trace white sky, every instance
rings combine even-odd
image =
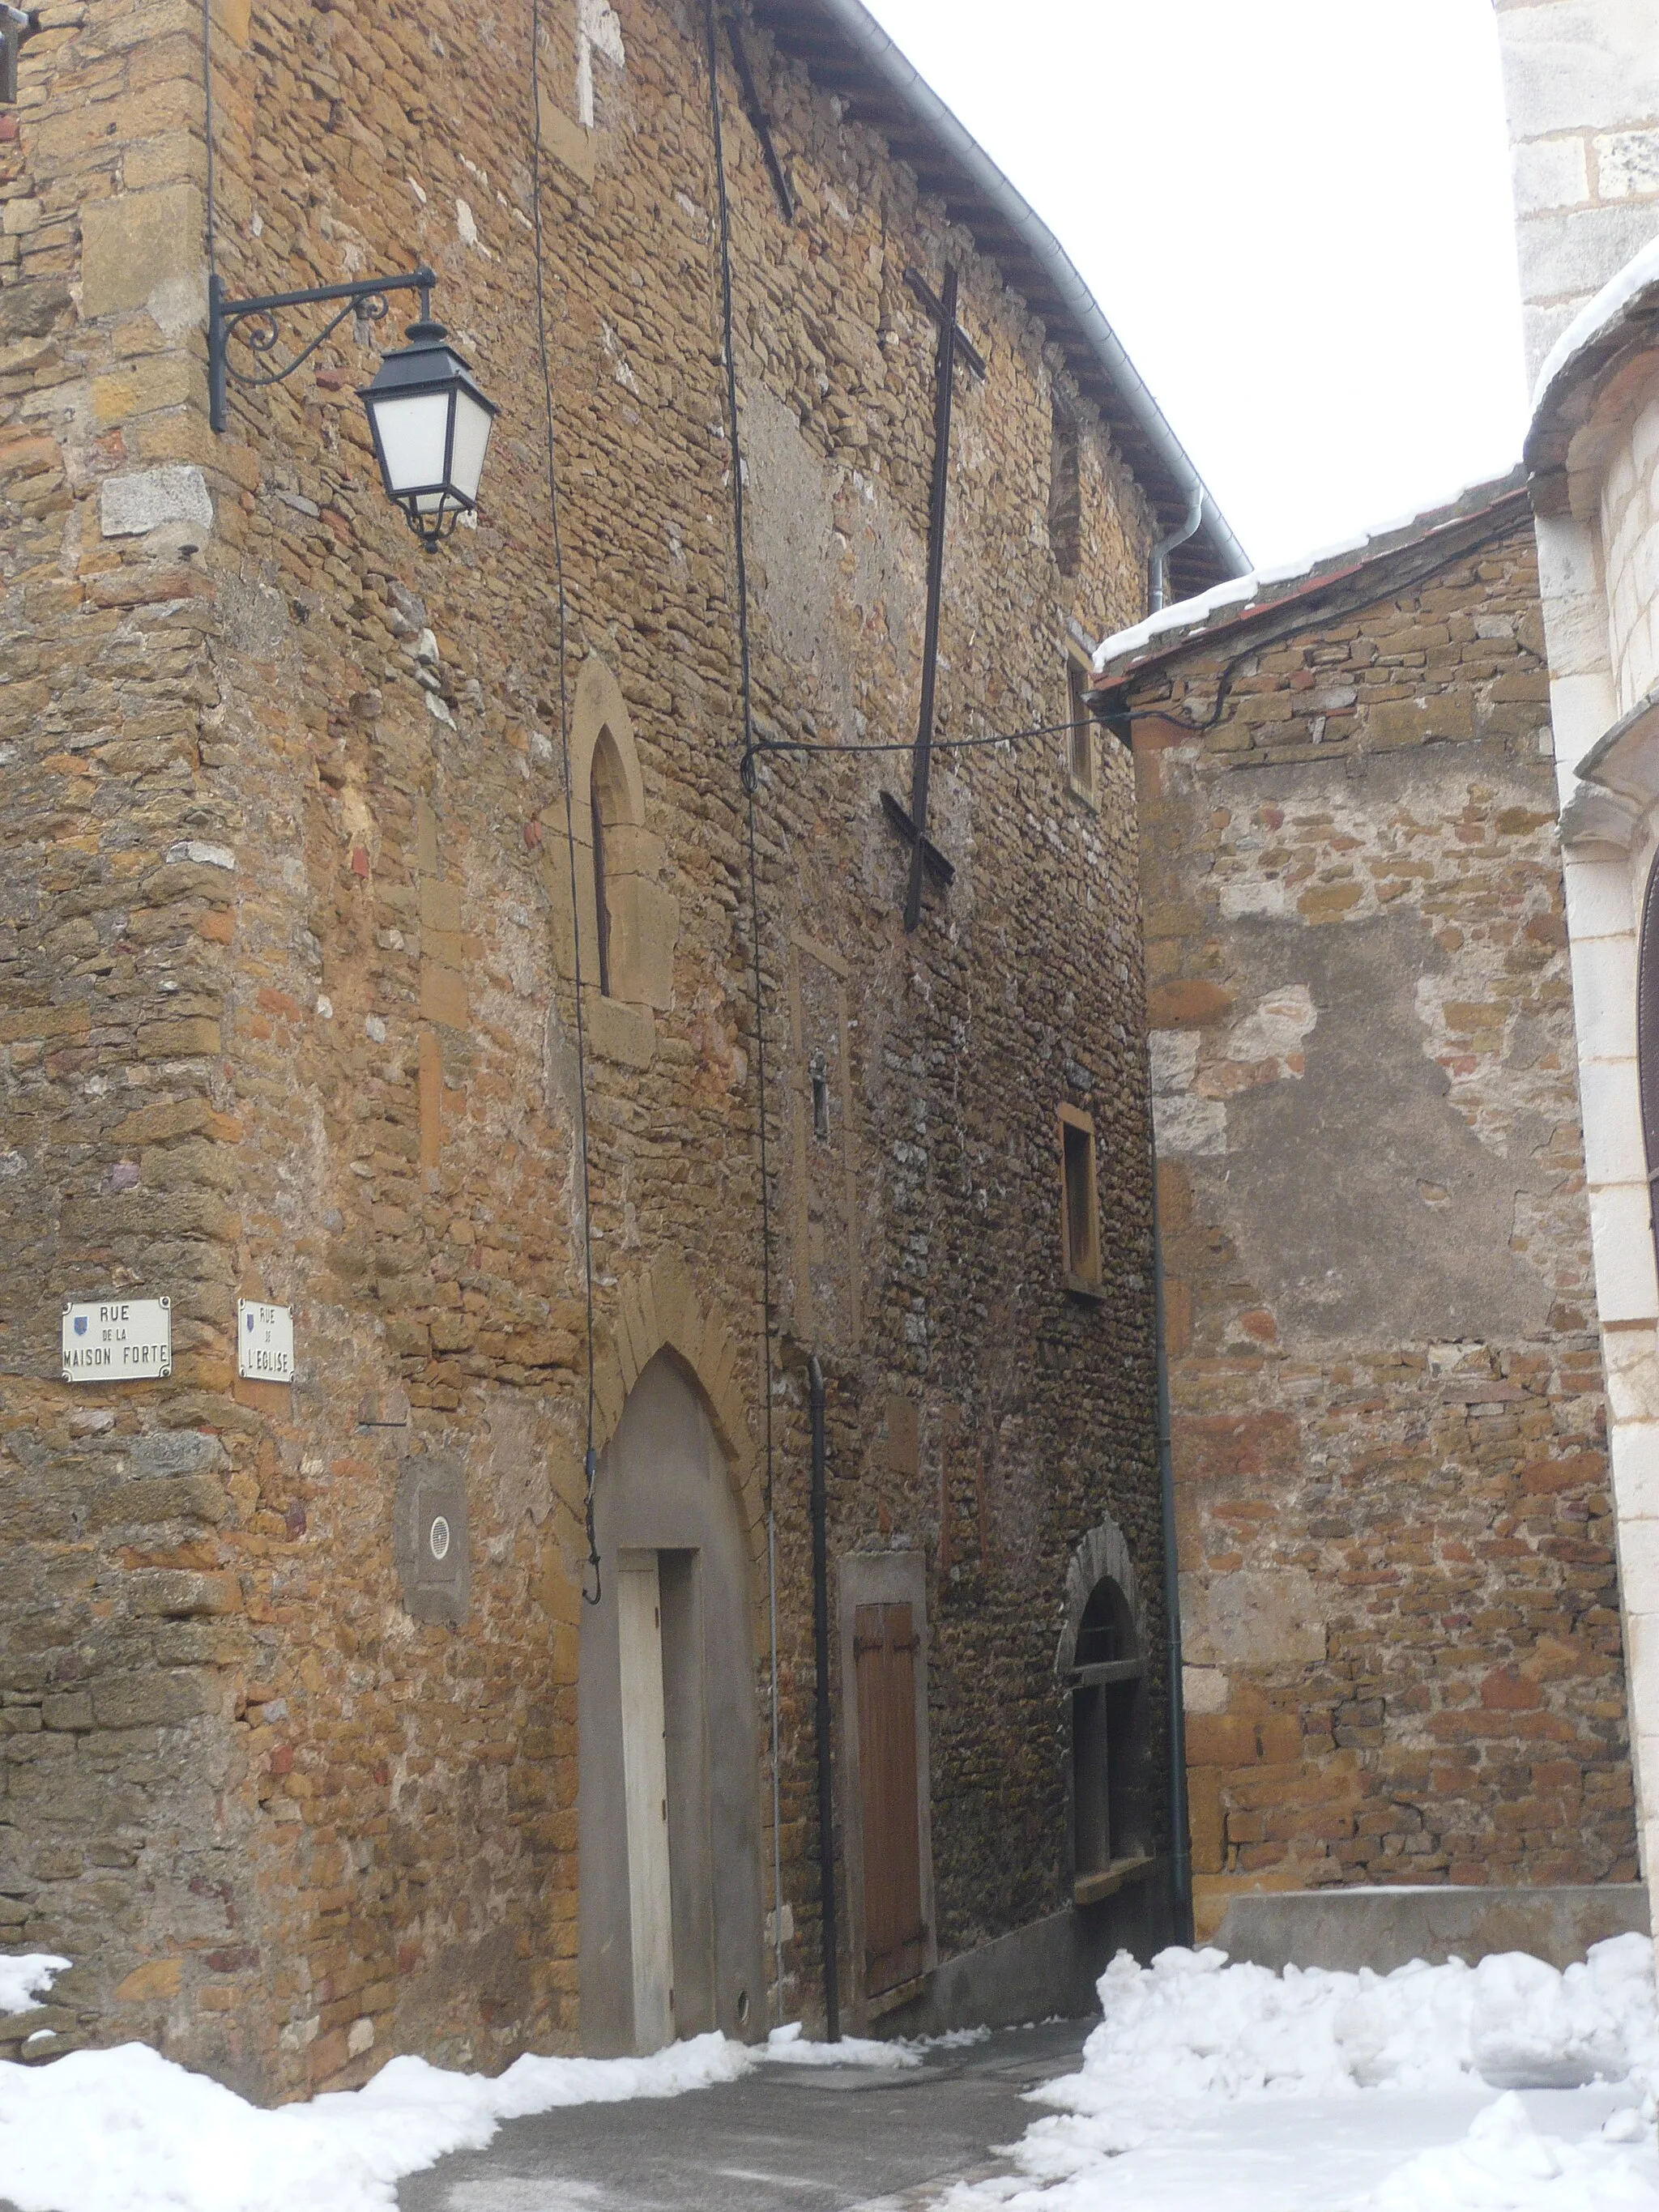
[[[1070,253],[1253,560],[1285,558],[1397,516],[1515,464],[1527,416],[1506,148],[1492,0],[868,0],[884,27],[1034,206]]]

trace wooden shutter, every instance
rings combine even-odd
[[[862,1819],[866,1990],[872,1997],[913,1978],[922,1972],[925,1931],[921,1911],[915,1715],[915,1656],[918,1642],[908,1602],[860,1606],[855,1613],[854,1638]]]

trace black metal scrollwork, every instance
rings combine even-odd
[[[376,277],[346,284],[240,300],[227,300],[216,274],[210,278],[209,348],[210,419],[216,432],[226,428],[227,386],[231,381],[245,388],[263,388],[283,381],[321,346],[348,318],[368,322],[382,322],[390,313],[389,292],[417,289],[422,295],[421,319],[429,319],[430,293],[437,282],[434,272],[423,265],[407,275]],[[287,309],[343,301],[331,319],[288,362],[263,373],[237,368],[228,358],[232,336],[240,336],[252,354],[262,358],[275,353],[282,339],[281,316]]]

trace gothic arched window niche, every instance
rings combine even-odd
[[[663,866],[663,839],[647,825],[644,787],[631,721],[615,676],[601,657],[590,655],[577,680],[572,709],[570,757],[581,977],[588,1034],[596,1054],[641,1065],[652,1056],[655,1013],[672,1003],[672,963],[678,923],[677,903],[658,880]],[[546,844],[546,877],[562,928],[558,966],[568,981],[575,974],[575,947],[569,923],[569,875],[562,838],[550,838]]]

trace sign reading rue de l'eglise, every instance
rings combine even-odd
[[[238,1300],[238,1376],[244,1379],[291,1383],[294,1378],[294,1326],[291,1309],[253,1301]]]
[[[92,1302],[64,1301],[62,1310],[62,1373],[65,1382],[94,1382],[156,1378],[170,1375],[172,1365],[170,1298],[114,1300]]]

